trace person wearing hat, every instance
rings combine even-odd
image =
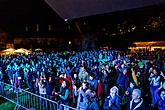
[[[105,100],[103,108],[105,110],[120,110],[121,109],[120,106],[121,105],[118,94],[119,91],[117,87],[115,86],[113,86],[110,90],[110,94]]]

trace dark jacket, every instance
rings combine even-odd
[[[156,96],[155,97],[155,98],[157,102],[158,110],[164,110],[165,108],[165,100],[162,100],[159,95],[158,93],[162,90],[158,89],[155,91]]]
[[[129,79],[127,75],[125,75],[121,72],[118,73],[119,75],[117,79],[117,82],[116,83],[120,86],[122,86],[125,91],[128,87],[129,83]]]
[[[129,104],[128,102],[126,110],[148,110],[148,109],[143,99],[141,97],[141,99],[138,103],[134,103],[134,101],[133,100],[129,101]],[[133,106],[134,106],[134,107],[133,108]]]

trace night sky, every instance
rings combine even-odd
[[[47,4],[43,1],[45,0],[0,0],[0,27],[8,31],[16,31],[23,30],[25,25],[42,24],[42,25],[47,24],[51,24],[53,23],[57,25],[62,25],[60,24],[64,22],[63,21]]]
[[[138,18],[142,21],[146,16],[155,15],[161,11],[165,5],[161,6],[161,4],[165,1],[161,0],[137,0],[140,2],[134,2],[131,0],[113,0],[112,1],[107,3],[112,3],[108,5],[112,6],[114,7],[112,8],[105,8],[109,6],[105,3],[108,0],[102,0],[102,2],[99,6],[98,4],[98,0],[92,0],[93,4],[90,11],[89,9],[91,3],[80,0],[80,3],[75,4],[75,0],[60,0],[62,1],[54,0],[0,0],[0,28],[8,32],[15,32],[19,33],[21,32],[25,32],[25,27],[26,25],[30,27],[31,28],[35,28],[36,24],[40,24],[40,27],[46,27],[50,24],[55,26],[54,27],[58,28],[56,32],[59,30],[65,30],[65,28],[68,28],[68,24],[64,22],[64,18],[67,17],[70,19],[69,23],[77,21],[83,22],[84,19],[92,24],[100,23],[100,24],[108,22],[112,24],[114,23],[115,24],[123,20],[128,18],[131,19],[136,20],[137,24],[139,23],[137,19]],[[54,8],[52,8],[46,3],[52,3],[52,4]],[[57,7],[54,3],[58,2],[59,5]],[[97,5],[101,9],[95,9]],[[41,29],[41,31],[45,32],[45,29]],[[121,4],[125,4],[122,7],[121,6],[120,8]],[[132,10],[131,8],[138,8]],[[80,7],[79,8],[81,2],[82,6]],[[149,7],[146,8],[145,6],[149,6]],[[89,16],[89,15],[93,15],[94,16]],[[102,5],[106,7],[101,6],[102,3]],[[152,6],[150,7],[150,5],[154,5]],[[79,10],[77,9],[80,8]],[[88,17],[83,17],[86,16]]]

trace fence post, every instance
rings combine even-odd
[[[18,97],[19,99],[18,94],[18,90],[17,87],[15,93],[16,91],[16,104],[14,110],[17,110],[19,108],[18,104],[19,106],[19,101]],[[17,109],[17,107],[18,107],[18,108]]]
[[[17,101],[17,105],[19,105],[19,92],[17,87],[16,89],[16,93]]]
[[[45,101],[48,101],[49,105],[48,103],[48,107],[47,110],[51,106],[53,106],[53,110],[60,110],[60,105],[64,107],[65,108],[67,108],[67,110],[75,110],[77,109],[70,107],[72,106],[69,106],[62,104],[59,103],[47,98],[39,96],[39,95],[29,92],[20,88],[18,88],[12,85],[5,83],[4,83],[0,81],[0,96],[1,96],[11,102],[15,104],[16,104],[14,110],[18,110],[20,107],[25,109],[27,110],[31,108],[36,108],[38,110],[42,110],[44,109]],[[4,90],[4,94],[7,94],[3,96],[2,93],[3,95],[2,88],[3,90],[5,86],[9,86],[9,90]],[[19,89],[23,90],[22,91],[20,94]],[[42,103],[40,102],[44,102],[42,107]],[[10,91],[11,88],[12,88],[14,89]],[[42,99],[42,101],[39,100]],[[14,90],[15,87],[15,92]]]

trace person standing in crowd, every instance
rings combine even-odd
[[[71,76],[71,74],[75,67],[73,66],[71,69],[70,66],[68,66],[65,68],[65,72],[67,76]]]
[[[93,73],[93,74],[96,80],[97,79],[100,77],[100,76],[98,67],[96,63],[94,65],[93,63],[93,68],[91,69],[91,73]]]
[[[104,110],[120,110],[121,109],[120,105],[121,106],[120,100],[118,94],[119,91],[117,87],[115,86],[110,89],[110,94],[105,100],[104,105],[103,109],[104,107]]]
[[[38,95],[39,95],[39,83],[38,85],[39,81],[39,78],[36,78],[33,86],[34,86],[35,93],[34,91],[34,93]]]
[[[78,75],[81,82],[87,81],[88,76],[88,72],[86,70],[84,66],[81,66],[80,68],[79,75]]]
[[[98,85],[97,90],[98,104],[100,109],[102,109],[103,103],[103,99],[105,97],[101,94],[104,94],[103,90],[104,92],[103,88],[103,84],[101,79],[98,79]]]
[[[122,108],[125,109],[128,102],[129,101],[131,100],[132,96],[133,89],[135,88],[135,84],[132,82],[130,82],[130,85],[125,92],[124,96],[122,98]]]
[[[29,69],[25,67],[24,68],[24,79],[26,83],[26,84],[30,90],[31,87],[29,83],[30,82],[29,79],[30,81],[29,75],[30,77],[29,73]]]
[[[22,79],[20,75],[19,68],[16,64],[15,69],[14,79],[15,83],[14,82],[15,86],[14,84],[15,88],[16,86],[15,91],[18,86],[20,93],[22,91],[21,88],[21,79]]]
[[[108,93],[108,72],[106,70],[102,70],[102,77],[103,87],[104,93],[107,97]]]
[[[65,105],[70,106],[69,102],[70,104],[69,100],[70,102],[69,97],[70,91],[69,91],[67,82],[66,82],[64,79],[60,88],[60,92],[58,93],[55,92],[55,95],[58,95],[60,99],[60,101],[59,99],[60,104],[64,104]],[[64,107],[60,105],[60,110],[64,110],[62,109],[67,110],[67,107]]]
[[[117,70],[118,72],[118,77],[116,83],[118,86],[120,91],[121,89],[121,95],[119,96],[123,96],[124,94],[124,93],[128,87],[129,83],[129,77],[127,75],[127,68],[123,68],[121,71],[121,69]]]
[[[72,105],[74,107],[78,106],[77,105],[78,93],[78,88],[75,82],[73,82],[72,88],[73,86],[72,93],[73,98]]]
[[[40,108],[43,107],[46,107],[44,106],[46,102],[42,97],[46,98],[46,78],[44,74],[43,73],[40,77],[40,79],[38,83],[39,91],[39,93],[41,97],[40,98],[40,102],[41,104],[40,103]],[[44,109],[46,108],[42,108]]]
[[[160,82],[160,76],[157,71],[156,68],[153,68],[150,74],[149,80],[150,82],[150,89],[152,100],[151,106],[154,107],[156,103],[155,96],[155,91],[159,88]]]
[[[53,100],[54,96],[53,98],[53,91],[55,90],[54,85],[55,85],[53,79],[53,77],[51,76],[49,76],[49,80],[47,81],[46,82],[46,93],[47,99]],[[46,101],[46,106],[48,109],[48,105],[49,103],[50,110],[52,110],[56,109],[54,105],[56,103],[49,102],[51,101]]]
[[[1,66],[0,68],[0,95],[4,95],[4,77]]]
[[[160,110],[164,110],[165,108],[165,80],[161,85],[155,92],[156,96],[155,94],[155,99],[157,103],[156,106],[157,104],[157,109]]]
[[[91,73],[90,72],[89,77],[87,80],[88,84],[89,82],[90,89],[96,91],[97,90],[98,82],[94,77],[93,73]]]
[[[89,83],[87,82],[83,82],[82,85],[83,86],[79,88],[78,93],[77,107],[78,110],[87,110],[89,106],[89,99],[87,98],[87,94],[90,90],[89,87]]]
[[[87,92],[86,95],[89,101],[88,110],[99,110],[98,99],[97,101],[96,92],[91,90]]]
[[[8,64],[6,69],[5,72],[7,73],[9,80],[10,84],[14,85],[13,84],[14,80],[13,79],[13,73],[14,75],[13,70],[11,66],[11,62],[10,64]]]
[[[75,75],[73,75],[72,84],[72,89],[73,87],[72,92],[73,100],[72,104],[75,108],[77,105],[77,100],[78,96],[77,92],[78,88],[82,85],[81,84],[80,80],[79,80],[76,72],[72,73]]]
[[[71,103],[72,101],[72,97],[73,99],[72,94],[72,84],[71,77],[69,75],[68,77],[66,73],[65,73],[61,75],[60,76],[60,82],[62,85],[63,81],[67,81],[66,82],[68,85],[67,86],[69,90],[69,99],[68,99]]]
[[[127,110],[148,110],[148,106],[147,108],[146,104],[141,96],[141,90],[139,89],[134,89],[132,93],[132,100],[128,102],[126,109]]]
[[[60,91],[60,80],[59,75],[61,74],[58,68],[56,69],[58,70],[54,69],[53,70],[53,78],[55,83],[54,87],[55,85],[55,91]]]

